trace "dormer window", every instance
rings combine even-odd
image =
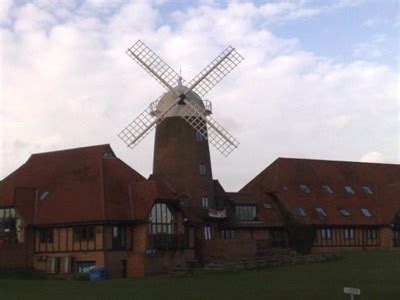
[[[363,186],[362,188],[364,192],[368,195],[373,195],[373,193],[371,189],[367,186]]]
[[[44,200],[48,197],[49,193],[48,191],[45,191],[41,193],[39,198],[40,200]]]
[[[298,216],[305,217],[306,215],[305,210],[301,207],[297,207],[296,206],[295,211]]]
[[[322,188],[325,193],[329,194],[333,194],[333,192],[329,185],[322,185]]]
[[[349,186],[345,186],[345,190],[349,195],[353,195],[354,193],[353,189]]]
[[[309,188],[305,185],[300,185],[300,188],[302,192],[306,193],[310,193],[310,192]]]
[[[362,214],[366,217],[372,217],[372,215],[368,209],[366,208],[361,208],[361,210]]]
[[[318,216],[322,218],[327,216],[327,215],[324,209],[322,208],[317,207],[316,209],[315,207],[316,213],[317,211]]]
[[[350,217],[350,214],[348,210],[344,208],[339,208],[338,210],[342,215],[346,217]]]

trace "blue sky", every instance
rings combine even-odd
[[[399,163],[399,35],[400,25],[398,1],[228,1],[119,1],[81,0],[76,2],[51,0],[17,1],[2,0],[0,4],[1,54],[1,127],[0,176],[4,177],[18,167],[33,153],[95,144],[110,143],[117,155],[146,177],[151,173],[154,134],[150,136],[133,150],[127,149],[117,136],[119,131],[163,92],[162,88],[123,52],[139,38],[147,44],[176,70],[182,67],[182,75],[189,81],[230,43],[245,57],[245,61],[205,97],[213,101],[213,117],[241,142],[240,147],[226,159],[212,149],[213,173],[228,190],[237,190],[278,157],[299,157],[323,159]]]

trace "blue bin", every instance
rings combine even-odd
[[[89,277],[90,281],[98,281],[107,280],[108,278],[108,276],[106,268],[102,267],[98,267],[100,268],[94,268],[89,271]]]

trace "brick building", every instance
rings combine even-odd
[[[109,144],[32,155],[26,163],[1,181],[0,186],[0,267],[31,267],[61,276],[80,275],[95,266],[105,266],[111,277],[139,276],[166,272],[176,267],[216,260],[265,255],[273,248],[289,249],[290,245],[280,204],[301,223],[313,225],[318,229],[312,252],[370,249],[400,249],[400,166],[396,165],[279,158],[236,193],[226,192],[218,181],[212,178],[211,164],[207,164],[206,173],[195,165],[180,168],[194,168],[189,181],[180,174],[166,174],[160,171],[146,179],[115,156]],[[192,147],[201,142],[194,132]],[[209,161],[208,157],[199,160]]]

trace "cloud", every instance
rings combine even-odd
[[[213,116],[241,142],[240,147],[227,160],[212,149],[213,173],[229,190],[237,190],[279,156],[296,156],[331,159],[357,160],[372,148],[394,161],[398,152],[398,133],[397,72],[388,66],[370,61],[366,55],[349,62],[341,62],[303,50],[298,40],[280,37],[267,25],[271,22],[290,22],[339,8],[331,6],[318,7],[308,6],[301,2],[281,2],[258,5],[245,2],[230,2],[222,7],[203,3],[173,10],[167,19],[161,5],[143,2],[119,2],[114,5],[94,1],[62,7],[63,14],[43,0],[14,7],[8,13],[7,26],[1,27],[2,44],[1,121],[2,148],[0,157],[1,175],[6,176],[28,158],[31,153],[110,142],[116,154],[145,176],[151,172],[154,135],[151,135],[133,150],[127,149],[116,134],[165,90],[142,70],[123,52],[140,37],[177,71],[182,65],[182,73],[186,80],[190,80],[228,45],[232,44],[245,58],[242,64],[205,97],[213,101]]]
[[[394,163],[388,157],[381,153],[372,151],[363,155],[360,159],[360,162],[364,162],[379,163]]]

